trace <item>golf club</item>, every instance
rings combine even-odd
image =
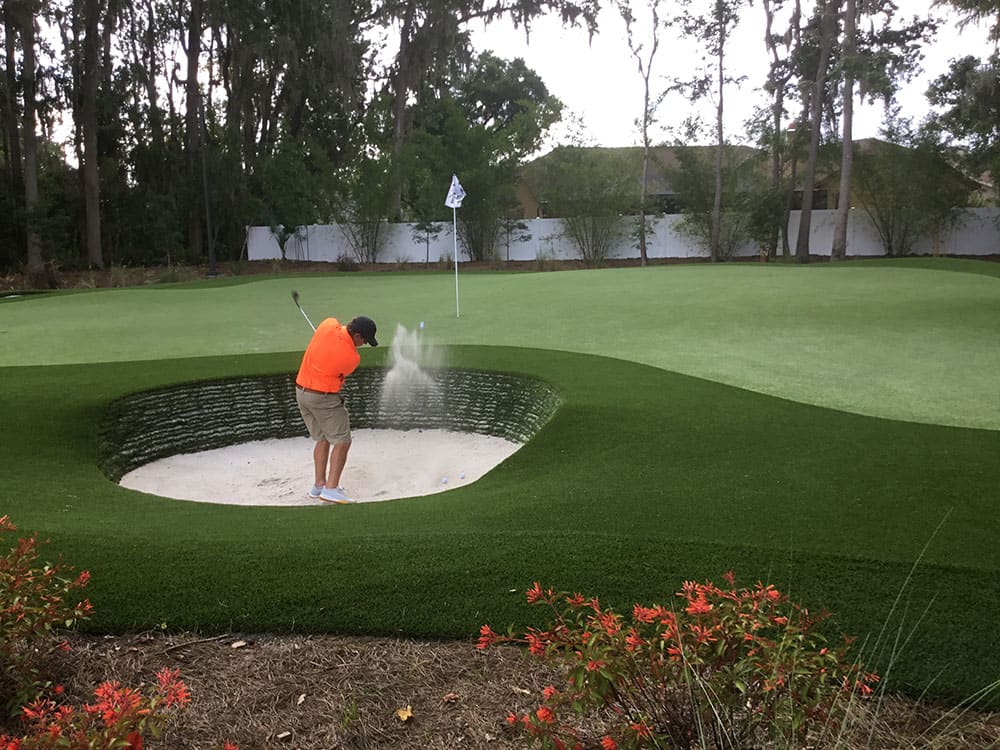
[[[316,328],[311,321],[305,312],[302,308],[299,302],[299,295],[296,290],[292,290],[291,294],[296,306],[314,332]]]

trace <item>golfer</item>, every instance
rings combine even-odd
[[[305,351],[296,379],[296,400],[304,422],[315,444],[313,453],[315,474],[310,496],[326,502],[341,504],[354,502],[339,485],[352,440],[349,415],[341,391],[345,380],[360,364],[359,348],[365,344],[377,346],[375,322],[370,318],[360,315],[344,326],[336,318],[327,318],[320,323]]]

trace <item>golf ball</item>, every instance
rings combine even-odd
[[[448,479],[447,477],[443,477],[441,481],[442,484],[446,484],[448,483]]]
[[[424,321],[420,321],[419,326],[420,329],[422,330],[424,327]]]
[[[465,474],[466,473],[462,472],[458,474],[459,479],[463,479],[465,478]]]

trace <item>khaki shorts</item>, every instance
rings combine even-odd
[[[333,445],[351,443],[350,418],[342,397],[338,393],[324,394],[303,390],[297,386],[296,398],[300,413],[311,438],[316,441],[324,439]]]

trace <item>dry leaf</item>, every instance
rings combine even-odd
[[[512,691],[519,694],[526,695],[531,695],[531,691],[526,689],[520,688],[516,686],[511,686]]]
[[[303,704],[306,698],[306,694],[304,693],[298,697],[296,705],[300,705],[299,706]]]
[[[459,695],[453,692],[449,692],[442,697],[442,702],[447,703],[454,703],[458,701],[460,697]]]
[[[238,640],[231,644],[231,648],[236,649],[242,648],[248,645],[246,641],[242,640]]]
[[[277,739],[281,740],[285,740],[290,738],[292,736],[292,732],[288,731],[283,731],[285,732],[282,732],[277,735]]]
[[[395,715],[400,721],[405,723],[409,721],[413,718],[413,714],[411,706],[407,705],[405,708],[401,708],[395,711]]]

